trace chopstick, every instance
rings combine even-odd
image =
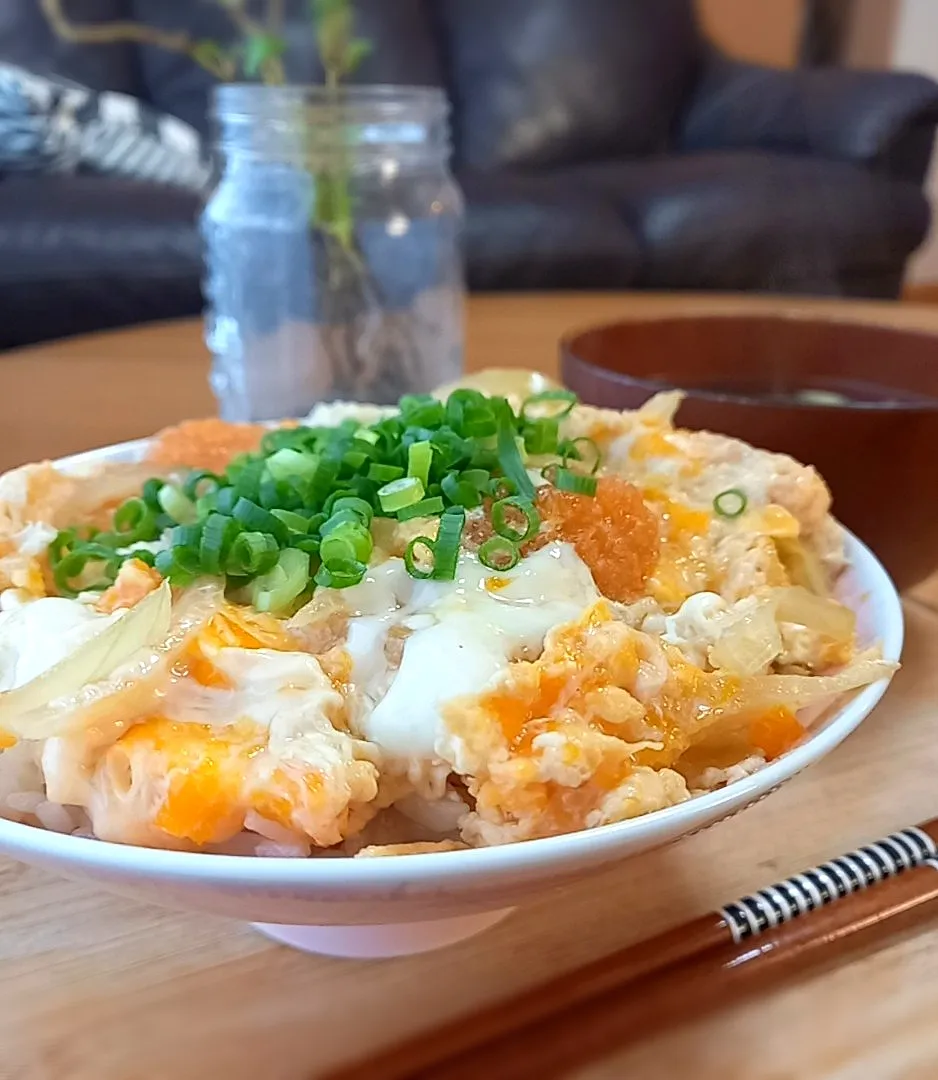
[[[586,966],[525,993],[449,1023],[360,1064],[333,1074],[333,1080],[423,1080],[444,1075],[448,1080],[515,1080],[560,1077],[601,1055],[680,1020],[696,1018],[770,982],[817,963],[831,961],[853,950],[876,946],[938,914],[938,818],[877,841]]]

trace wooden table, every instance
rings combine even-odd
[[[338,1062],[541,980],[881,834],[938,813],[938,583],[909,599],[906,663],[883,705],[842,748],[761,804],[709,831],[553,893],[484,935],[446,951],[399,960],[362,963],[315,958],[276,946],[242,926],[214,918],[149,908],[0,859],[0,1080],[306,1080]],[[938,927],[888,950],[807,979],[647,1042],[580,1074],[592,1078],[731,1080],[931,1080],[938,1072]],[[198,325],[178,324],[86,339],[0,356],[0,467],[140,435],[183,417],[211,411]],[[611,296],[475,299],[470,312],[468,356],[471,367],[516,365],[553,371],[558,334],[577,325],[657,309],[777,307],[780,301]],[[879,304],[837,305],[837,315],[938,329],[938,309]]]

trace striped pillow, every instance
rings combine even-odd
[[[0,64],[0,170],[74,172],[114,176],[167,185],[197,192],[205,190],[211,182],[212,170],[208,153],[200,135],[189,124],[156,110],[129,95],[107,91],[99,92],[64,80],[38,75],[12,65]]]

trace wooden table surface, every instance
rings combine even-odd
[[[241,925],[214,918],[146,907],[0,859],[0,1080],[308,1080],[335,1064],[558,973],[884,833],[938,814],[938,583],[931,583],[907,602],[908,640],[903,668],[883,704],[839,750],[762,803],[709,831],[552,893],[484,935],[442,952],[392,961],[354,962],[311,957],[273,944]],[[938,1072],[938,933],[938,926],[900,945],[787,986],[628,1050],[579,1074],[595,1079],[692,1077],[697,1080],[931,1080]],[[213,408],[196,323],[142,329],[0,355],[0,467],[149,433],[157,427]],[[470,308],[468,361],[471,367],[515,365],[554,371],[557,336],[574,326],[653,310],[815,306],[757,299],[565,296],[475,299]],[[860,303],[836,306],[836,315],[938,329],[938,308]]]

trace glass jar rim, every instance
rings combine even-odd
[[[336,100],[334,92],[321,84],[290,84],[273,86],[256,83],[239,82],[217,85],[213,91],[214,105],[217,113],[229,116],[241,112],[252,115],[280,104],[293,108],[300,104],[315,106],[332,104]],[[338,100],[351,108],[374,109],[388,117],[416,108],[443,115],[449,112],[449,103],[443,88],[427,86],[383,84],[357,84],[341,86]]]

